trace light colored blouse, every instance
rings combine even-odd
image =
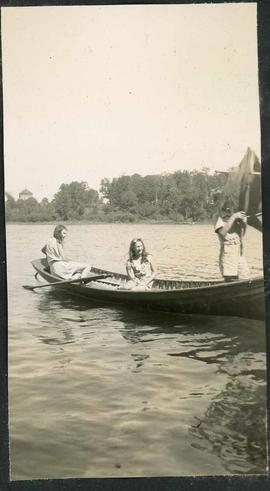
[[[133,272],[135,277],[136,278],[141,280],[145,278],[145,279],[149,278],[152,274],[153,272],[152,261],[152,257],[149,253],[145,258],[141,258],[130,260],[127,261],[127,269],[131,268]]]
[[[48,241],[45,247],[45,251],[48,264],[49,267],[52,263],[56,261],[61,261],[65,260],[64,255],[63,247],[61,243],[58,242],[56,238],[52,237]]]

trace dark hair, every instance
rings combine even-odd
[[[138,241],[142,243],[143,248],[142,255],[143,259],[145,259],[146,258],[148,254],[146,251],[146,249],[143,240],[140,238],[133,238],[131,242],[129,248],[129,258],[131,262],[135,257],[135,252],[134,247],[136,243]]]
[[[235,209],[235,204],[233,199],[229,198],[227,198],[222,204],[220,208],[220,214],[223,215],[228,214],[232,215],[234,213]]]
[[[63,225],[57,225],[54,230],[53,235],[54,238],[56,238],[58,242],[62,242],[63,238],[62,240],[61,232],[64,230],[68,230],[66,229],[68,228]]]

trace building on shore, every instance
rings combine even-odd
[[[25,189],[19,193],[19,199],[26,200],[32,197],[33,197],[33,193],[26,189]]]

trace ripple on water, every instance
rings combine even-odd
[[[40,248],[51,232],[51,225],[29,225],[17,227],[8,225],[9,330],[9,406],[12,479],[112,476],[197,475],[265,472],[266,460],[265,437],[265,338],[264,323],[245,319],[157,314],[116,307],[101,306],[66,297],[59,291],[32,293],[21,288],[21,284],[35,284],[30,261],[39,255]],[[142,236],[158,264],[158,276],[172,278],[218,278],[218,243],[211,226],[92,225],[78,226],[69,226],[69,240],[66,245],[68,255],[74,258],[80,249],[81,259],[109,270],[124,272],[129,241],[136,235]],[[245,241],[247,255],[255,273],[261,271],[261,245],[256,234],[249,231]],[[22,244],[18,250],[18,235]]]

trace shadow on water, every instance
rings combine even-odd
[[[266,401],[265,382],[254,374],[252,369],[248,374],[232,377],[229,383],[227,383],[225,389],[214,398],[202,418],[197,418],[197,422],[190,428],[191,444],[194,448],[216,454],[223,462],[227,470],[234,474],[249,473],[266,473]]]
[[[189,430],[190,445],[197,450],[214,454],[220,458],[229,473],[266,473],[266,397],[265,380],[266,376],[265,347],[265,327],[263,322],[240,318],[158,313],[125,308],[121,306],[106,307],[80,299],[68,298],[59,291],[52,291],[39,296],[38,309],[44,312],[53,325],[58,325],[54,337],[41,337],[42,342],[49,344],[63,344],[73,342],[75,334],[71,323],[84,323],[92,316],[97,317],[103,326],[116,324],[118,330],[127,343],[137,346],[138,354],[132,355],[137,368],[141,368],[150,354],[139,353],[142,343],[150,343],[160,338],[165,339],[174,338],[173,349],[168,345],[167,358],[185,358],[207,364],[213,364],[216,372],[225,376],[227,381],[222,391],[214,395],[206,411],[199,417],[195,417]],[[71,318],[71,311],[76,313],[76,319]]]

